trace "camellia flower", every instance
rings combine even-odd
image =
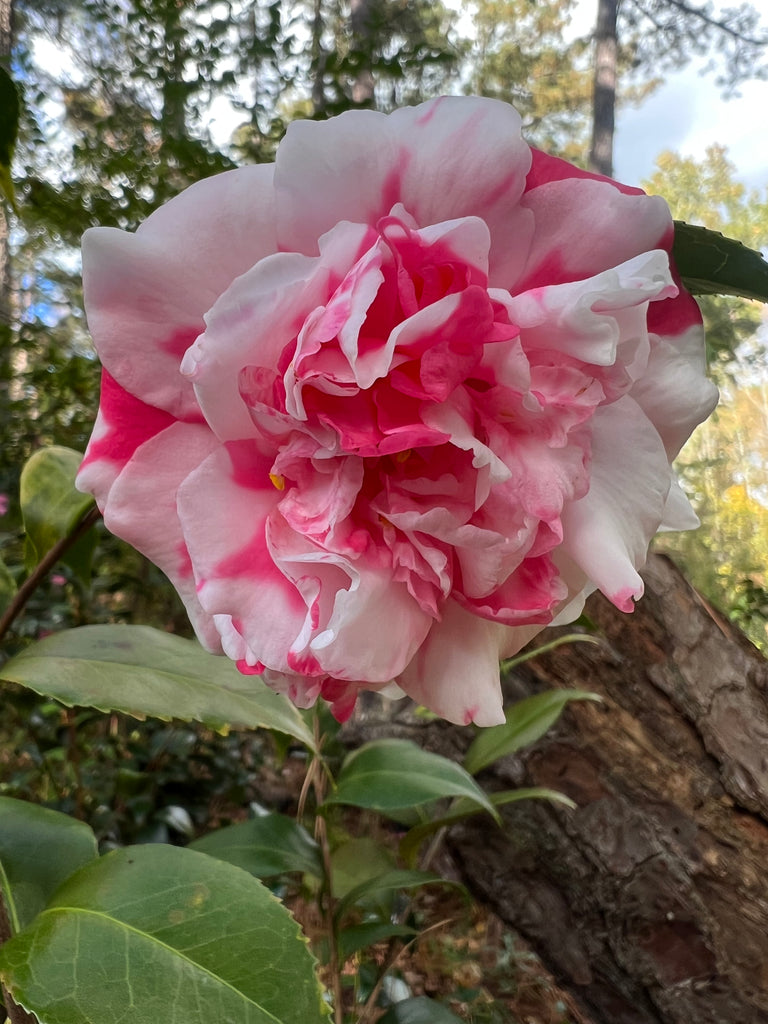
[[[304,706],[323,696],[341,719],[351,712],[359,689],[383,690],[390,682],[450,721],[488,725],[503,721],[498,664],[548,624],[574,618],[595,586],[625,612],[643,592],[638,571],[655,531],[696,525],[669,464],[716,398],[705,377],[701,315],[669,266],[674,227],[664,200],[595,176],[531,149],[521,137],[519,116],[506,104],[478,98],[445,98],[390,114],[354,111],[325,122],[292,123],[272,165],[251,166],[203,180],[157,211],[133,234],[97,227],[84,238],[84,283],[89,324],[104,370],[99,416],[77,483],[95,494],[108,527],[159,564],[179,590],[201,642]]]

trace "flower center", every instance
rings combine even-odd
[[[450,594],[478,614],[509,624],[546,622],[565,592],[548,553],[561,541],[560,515],[564,501],[586,493],[589,431],[581,426],[595,404],[594,379],[575,366],[555,369],[540,352],[534,361],[525,352],[501,294],[487,287],[488,232],[475,217],[419,230],[403,210],[380,221],[376,234],[322,304],[308,313],[292,341],[284,348],[277,372],[249,366],[240,373],[240,393],[274,460],[269,479],[282,496],[277,508],[291,528],[318,546],[349,558],[388,559],[388,569],[425,611],[439,618],[441,604]]]

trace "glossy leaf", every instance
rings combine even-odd
[[[379,1021],[379,1024],[462,1024],[462,1020],[441,1004],[425,996],[419,996],[406,999],[394,1004]]]
[[[234,1024],[322,1024],[326,1019],[312,956],[295,920],[262,884],[244,871],[202,854],[165,845],[134,847],[115,851],[79,871],[58,892],[32,925],[0,949],[0,977],[16,1002],[37,1015],[42,1024],[79,1024],[130,1019],[131,1024],[210,1024],[224,1021]]]
[[[512,705],[506,713],[506,723],[481,730],[471,744],[464,758],[464,766],[471,775],[475,775],[485,767],[502,757],[513,753],[535,742],[542,737],[557,720],[567,704],[575,700],[585,700],[600,701],[600,696],[586,691],[572,689],[568,690],[552,690],[526,698]]]
[[[93,504],[93,497],[77,492],[73,483],[82,458],[79,453],[64,447],[52,446],[35,452],[26,463],[21,473],[20,488],[21,508],[26,534],[25,562],[27,569],[33,568],[60,540],[69,535],[83,516]],[[87,578],[95,536],[91,534],[79,542],[62,557],[81,577]]]
[[[285,698],[275,694],[256,677],[241,675],[229,659],[208,654],[196,641],[184,639],[145,626],[99,625],[76,628],[46,637],[8,661],[0,670],[0,676],[72,706],[79,705],[124,712],[139,718],[151,716],[165,720],[199,721],[217,730],[230,726],[269,728],[289,734],[312,749],[314,740],[299,711]]]
[[[2,615],[10,604],[14,597],[17,591],[15,579],[7,567],[4,561],[0,557],[0,615]]]
[[[341,960],[345,961],[358,952],[395,937],[409,939],[418,935],[417,930],[404,925],[394,924],[386,922],[371,922],[342,929],[339,934],[338,948]]]
[[[327,802],[348,804],[385,813],[422,806],[445,797],[466,797],[495,816],[493,807],[485,793],[462,767],[446,758],[423,750],[409,740],[387,739],[368,743],[349,755],[342,766],[336,789]]]
[[[387,873],[396,867],[396,859],[392,852],[379,841],[369,836],[352,837],[333,849],[330,860],[333,892],[337,898],[344,898],[350,891],[364,885],[371,880]],[[384,909],[384,905],[380,903],[380,909]]]
[[[78,869],[97,857],[96,837],[88,826],[61,813],[8,797],[0,797],[0,888],[13,933],[27,926],[44,907],[57,888]]]
[[[411,870],[396,869],[367,880],[353,889],[338,901],[335,912],[337,920],[341,920],[345,912],[357,903],[366,902],[409,889],[419,888],[428,884],[441,884],[462,887],[437,874],[430,872]]]
[[[760,253],[747,247],[742,243],[705,227],[676,221],[673,256],[685,288],[693,294],[711,294],[728,295],[768,302],[768,263]]]
[[[306,830],[292,818],[272,811],[242,823],[216,830],[189,844],[189,848],[216,857],[240,868],[259,878],[264,878],[288,872],[309,873],[321,879],[323,873],[322,860],[318,846]]]
[[[406,863],[411,864],[415,862],[421,844],[439,830],[482,812],[475,804],[465,799],[455,800],[446,814],[411,828],[400,842],[399,851]],[[544,799],[561,804],[571,809],[575,808],[575,803],[563,793],[543,787],[523,787],[513,790],[508,790],[489,794],[489,798],[495,808],[511,803],[529,799]]]
[[[585,633],[569,633],[558,637],[544,644],[524,650],[523,652],[503,661],[502,669],[506,671],[514,668],[528,661],[533,660],[542,655],[553,651],[562,646],[578,643],[585,643],[599,646],[603,641],[599,637]],[[583,614],[579,619],[579,624],[594,631],[598,628]]]

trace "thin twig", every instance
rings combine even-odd
[[[0,993],[5,1011],[11,1024],[38,1024],[37,1018],[26,1011],[14,1001],[8,989],[4,986],[0,986]],[[1,893],[0,894],[0,947],[11,938],[13,933],[9,915]]]
[[[322,740],[320,733],[319,718],[315,714],[314,721],[314,736],[317,753],[310,770],[316,805],[315,830],[315,838],[321,850],[325,877],[323,899],[323,921],[329,944],[329,960],[328,967],[331,978],[335,1024],[343,1024],[343,997],[341,979],[341,965],[339,959],[338,939],[334,917],[334,903],[330,846],[328,839],[326,820],[317,811],[324,801],[328,777],[323,769],[324,765],[321,752]]]
[[[397,948],[398,938],[395,936],[390,939],[387,952],[387,958],[376,983],[363,1008],[362,1014],[358,1019],[357,1024],[363,1024],[372,1011],[376,999],[384,982],[385,975],[392,969],[403,954],[415,942],[424,935],[449,922],[450,918],[424,929],[407,944]],[[433,837],[427,849],[421,858],[420,869],[426,872],[437,854],[448,830],[448,826],[442,826]],[[393,924],[402,924],[407,918],[413,907],[414,901],[413,896],[409,896],[404,907],[392,918]]]
[[[97,522],[102,515],[95,506],[87,511],[69,534],[54,545],[35,567],[27,579],[23,582],[0,620],[0,640],[3,638],[34,592],[55,564],[70,547]]]
[[[34,1015],[29,1013],[16,1003],[5,986],[1,986],[4,1006],[10,1024],[39,1024],[38,1020]]]
[[[447,918],[428,927],[421,931],[407,943],[402,945],[399,949],[391,950],[389,958],[386,962],[364,1006],[361,1014],[358,1018],[357,1024],[365,1024],[366,1019],[370,1016],[375,1006],[376,1001],[383,985],[387,973],[393,969],[404,954],[418,941],[431,932],[443,927],[451,922],[454,918]]]

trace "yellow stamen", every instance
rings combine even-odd
[[[285,489],[285,477],[280,474],[269,473],[269,477],[273,485],[277,490],[282,491]]]
[[[403,463],[409,458],[412,453],[412,449],[408,449],[400,452],[395,455],[395,458],[398,463]]]

